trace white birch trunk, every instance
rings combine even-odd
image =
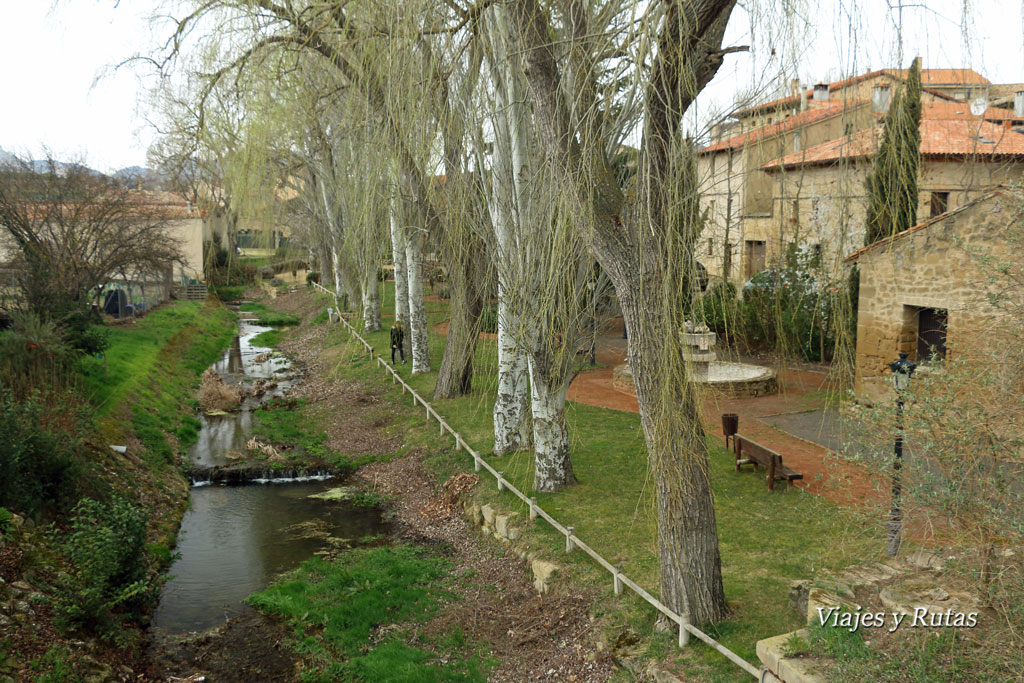
[[[364,332],[375,332],[381,330],[381,309],[378,282],[377,280],[378,270],[375,259],[369,258],[364,266],[361,286],[364,326]]]
[[[394,267],[395,303],[394,318],[396,322],[401,322],[403,329],[410,330],[409,297],[406,254],[407,246],[403,229],[397,212],[396,199],[392,198],[390,202],[390,230]],[[403,345],[405,354],[410,353],[411,333],[404,335]]]
[[[511,323],[499,276],[498,303],[498,330],[497,335],[498,357],[498,373],[497,394],[493,411],[494,433],[495,440],[494,452],[499,455],[526,448],[530,446],[529,402],[528,361],[517,341],[515,333],[510,329]]]
[[[497,331],[498,363],[497,393],[493,413],[495,441],[494,452],[498,455],[529,447],[531,440],[531,429],[529,421],[529,369],[527,355],[521,345],[521,317],[508,302],[508,292],[517,271],[514,251],[518,248],[516,236],[521,227],[519,223],[521,192],[519,176],[523,171],[523,137],[521,128],[525,123],[515,83],[516,76],[509,67],[503,46],[496,44],[491,67],[494,73],[501,76],[495,84],[495,106],[492,118],[495,137],[492,167],[493,181],[489,207],[495,235],[495,257],[498,280],[498,327]],[[494,11],[498,33],[508,35],[503,12],[500,8]]]
[[[407,233],[407,247],[406,251],[410,315],[409,326],[411,341],[412,375],[430,372],[429,341],[427,326],[427,317],[423,299],[422,250],[419,236],[415,233],[411,234]]]
[[[568,382],[563,382],[555,389],[548,384],[544,375],[549,373],[540,372],[532,356],[529,361],[532,401],[531,405],[535,464],[534,490],[544,492],[556,491],[575,483],[570,457],[570,446],[564,413]]]

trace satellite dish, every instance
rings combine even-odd
[[[971,113],[976,116],[982,116],[988,107],[988,102],[986,96],[980,96],[971,102],[970,109]]]

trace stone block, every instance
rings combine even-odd
[[[559,566],[551,562],[538,559],[531,561],[531,569],[535,578],[534,583],[535,589],[542,594],[549,592],[551,582],[559,570]]]
[[[488,503],[481,508],[481,512],[484,522],[484,526],[493,527],[495,522],[496,512],[493,506]]]
[[[805,629],[794,632],[780,635],[758,641],[756,645],[756,653],[767,671],[784,683],[825,683],[827,679],[820,673],[820,665],[812,660],[800,658],[792,658],[785,655],[788,642],[793,635],[805,639],[809,634]]]
[[[519,537],[519,529],[514,526],[516,520],[519,515],[516,511],[511,513],[495,515],[495,529],[497,534],[504,539],[512,541]]]

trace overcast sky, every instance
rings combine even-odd
[[[54,8],[53,0],[0,0],[0,102],[0,148],[38,157],[44,144],[59,158],[84,157],[91,166],[106,171],[130,165],[143,165],[153,134],[145,123],[145,92],[137,75],[128,69],[92,83],[105,68],[151,46],[154,39],[148,17],[160,3],[155,0],[64,0]],[[868,0],[818,4],[813,0],[787,0],[798,4],[798,10],[789,17],[767,8],[753,22],[743,9],[735,10],[726,45],[752,44],[752,52],[727,56],[725,65],[704,96],[690,123],[732,102],[736,93],[758,84],[785,83],[796,74],[805,84],[836,79],[842,75],[896,65],[898,1]],[[994,82],[1024,82],[1024,18],[1021,0],[921,0],[903,3],[903,63],[920,54],[926,68],[972,67]],[[744,5],[777,8],[780,0],[752,0]],[[970,8],[964,39],[963,6]]]

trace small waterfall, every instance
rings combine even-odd
[[[275,468],[259,466],[220,466],[206,467],[198,466],[189,470],[188,474],[192,487],[215,485],[275,484],[321,481],[333,478],[339,473],[332,468],[319,467]]]

